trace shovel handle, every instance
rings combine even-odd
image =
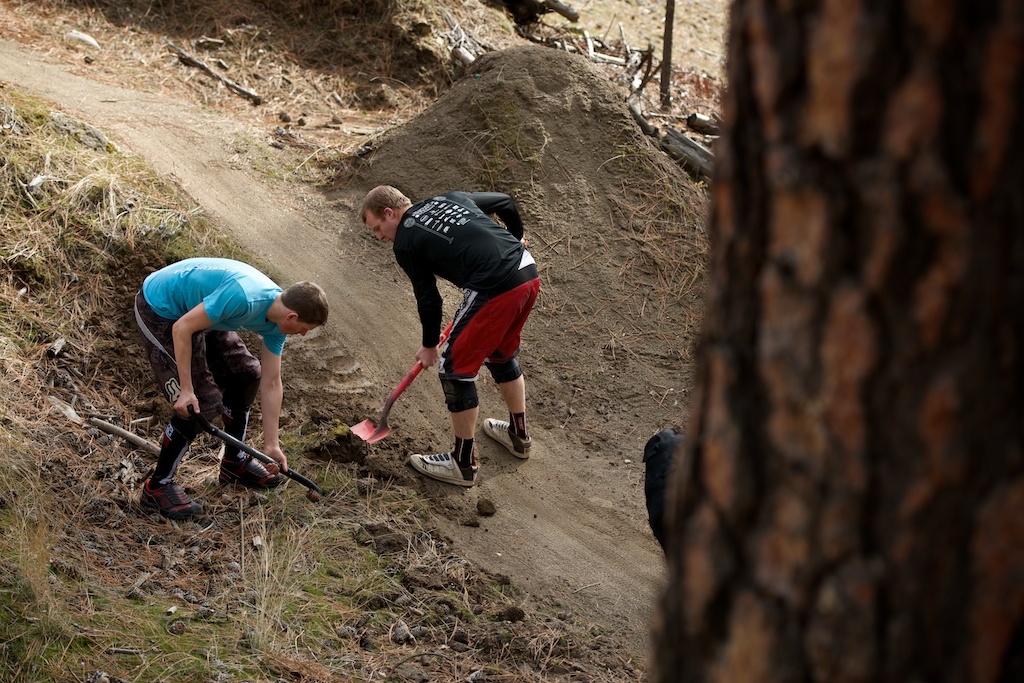
[[[417,361],[407,373],[401,382],[395,388],[391,393],[385,403],[382,415],[386,416],[394,402],[400,395],[415,379],[424,367],[420,361]],[[454,321],[449,323],[445,330],[441,334],[438,342],[438,346],[442,345],[447,340],[453,325]]]
[[[278,465],[273,459],[210,423],[202,414],[196,413],[191,405],[187,408],[193,420],[205,431],[248,454],[266,464]],[[322,495],[323,491],[312,481],[288,467],[287,471],[281,469],[281,473],[308,488]]]
[[[413,381],[423,369],[423,365],[418,361],[409,371],[401,381],[390,394],[385,403],[384,412],[388,412],[395,401]]]

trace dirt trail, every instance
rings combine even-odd
[[[53,102],[56,107],[103,129],[116,144],[142,157],[160,173],[174,178],[231,238],[272,264],[291,280],[311,279],[325,286],[333,306],[329,325],[305,339],[290,341],[285,360],[286,383],[293,377],[291,366],[315,358],[317,374],[299,376],[306,399],[317,392],[315,377],[323,377],[323,400],[330,401],[341,395],[360,396],[366,406],[385,396],[413,362],[418,326],[408,284],[368,239],[352,210],[351,201],[331,201],[307,188],[276,183],[249,168],[232,143],[242,135],[265,135],[219,115],[157,95],[105,85],[70,73],[66,67],[14,43],[0,40],[0,81]],[[556,421],[534,427],[537,456],[522,464],[481,436],[485,477],[482,485],[468,491],[413,480],[439,503],[438,510],[469,510],[480,496],[491,499],[499,512],[474,529],[442,514],[438,522],[455,543],[455,551],[491,571],[508,574],[534,598],[572,610],[579,620],[607,627],[615,638],[622,638],[634,660],[645,660],[649,611],[663,577],[663,558],[647,527],[639,461],[646,432],[623,436],[607,450],[632,455],[631,466],[610,468],[604,459],[580,455],[579,444],[571,444]],[[447,419],[435,382],[418,381],[402,397],[401,433],[392,447],[405,446],[410,434],[443,432]],[[497,393],[481,386],[482,415],[503,415]],[[370,449],[368,458],[398,458],[398,454]],[[353,422],[375,414],[351,416]]]

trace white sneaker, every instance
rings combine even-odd
[[[467,487],[475,485],[478,471],[477,467],[463,469],[453,460],[449,452],[430,455],[412,454],[407,463],[420,473],[432,478],[447,483]]]
[[[489,418],[484,421],[484,432],[490,437],[503,445],[516,457],[524,460],[529,458],[533,440],[529,437],[525,440],[511,432],[509,422],[492,418]]]

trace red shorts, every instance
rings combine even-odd
[[[442,348],[439,369],[440,379],[453,380],[474,380],[484,362],[502,363],[511,360],[519,353],[522,329],[537,299],[540,288],[540,278],[534,278],[508,291],[493,297],[478,292],[468,291],[456,315],[449,339]]]

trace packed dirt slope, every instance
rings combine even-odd
[[[690,348],[697,325],[705,246],[699,230],[703,197],[635,128],[617,91],[587,62],[542,47],[521,48],[489,56],[424,114],[375,142],[372,154],[343,162],[336,185],[326,192],[275,180],[251,168],[249,142],[266,145],[268,132],[157,94],[133,91],[92,81],[22,46],[0,40],[0,80],[104,129],[116,144],[143,157],[160,172],[174,177],[230,236],[292,280],[311,279],[323,284],[332,302],[332,319],[319,333],[290,341],[285,357],[287,420],[331,416],[350,424],[378,414],[384,398],[412,364],[419,336],[411,290],[384,243],[376,243],[354,215],[363,192],[379,182],[395,183],[415,199],[450,189],[498,189],[516,195],[543,278],[543,296],[524,336],[523,357],[536,455],[526,462],[517,461],[481,435],[482,485],[467,491],[419,480],[402,463],[409,452],[447,449],[450,431],[437,381],[427,373],[404,393],[391,415],[396,434],[370,447],[351,436],[334,455],[363,461],[374,472],[420,488],[434,501],[442,524],[461,554],[491,571],[507,574],[536,599],[561,605],[622,637],[630,657],[644,657],[649,611],[663,576],[662,556],[647,527],[640,458],[645,440],[659,428],[684,424]],[[486,377],[480,378],[482,414],[502,416],[501,402]],[[479,520],[474,511],[481,497],[495,502],[497,515]],[[453,312],[457,292],[449,291]]]

